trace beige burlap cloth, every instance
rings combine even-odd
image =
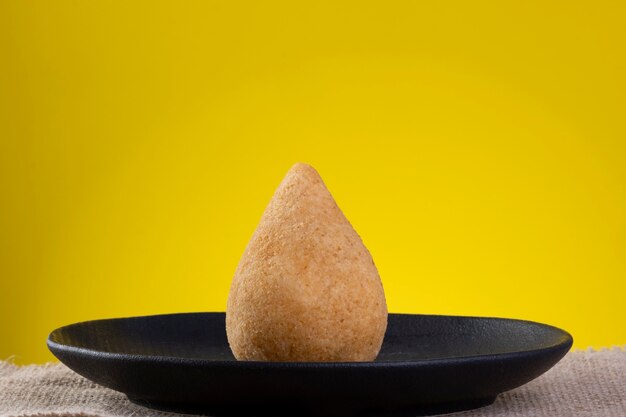
[[[626,350],[615,348],[608,350],[571,352],[558,364],[544,375],[522,387],[500,395],[493,405],[484,408],[453,414],[460,417],[498,416],[505,417],[559,417],[564,416],[597,417],[626,417]],[[0,417],[29,416],[61,416],[66,417],[83,416],[114,417],[128,416],[173,417],[183,415],[150,410],[130,403],[123,394],[104,388],[77,375],[62,364],[54,363],[42,365],[17,366],[5,361],[0,361]]]

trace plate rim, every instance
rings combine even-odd
[[[480,361],[491,361],[495,358],[504,359],[519,359],[521,355],[529,355],[567,348],[566,352],[570,350],[573,344],[573,336],[568,332],[556,326],[530,320],[502,317],[431,314],[389,313],[389,315],[437,317],[505,321],[511,321],[547,327],[561,334],[562,341],[541,348],[521,350],[506,352],[414,360],[406,360],[379,362],[375,361],[349,362],[325,362],[265,361],[213,360],[164,355],[147,355],[127,353],[111,352],[81,347],[60,343],[52,340],[54,334],[68,328],[98,322],[159,317],[160,316],[177,316],[207,314],[226,314],[219,311],[183,312],[123,317],[104,318],[77,322],[59,327],[50,332],[46,341],[47,347],[56,356],[55,351],[71,353],[83,356],[116,361],[157,362],[161,364],[189,365],[194,366],[199,365],[221,367],[225,366],[246,369],[262,368],[283,369],[327,369],[331,370],[341,368],[362,369],[385,368],[397,367],[402,368],[422,366],[438,366]]]

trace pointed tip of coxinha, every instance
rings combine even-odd
[[[291,173],[297,173],[305,175],[317,175],[319,178],[319,173],[310,164],[303,162],[297,162],[289,169],[288,174]]]
[[[307,188],[322,187],[328,192],[328,196],[333,199],[326,187],[320,175],[315,168],[308,164],[299,162],[292,166],[286,174],[283,180],[277,189],[277,192],[284,188]]]
[[[277,192],[286,187],[299,187],[301,188],[322,187],[328,191],[320,175],[315,168],[308,164],[299,162],[292,166],[286,174],[283,180],[277,189]]]
[[[256,232],[263,232],[266,222],[278,222],[284,226],[293,225],[306,225],[311,226],[315,224],[319,227],[324,228],[323,223],[342,223],[349,225],[348,221],[334,199],[318,172],[311,165],[300,162],[291,167],[277,188],[264,213]]]
[[[339,208],[316,170],[308,164],[298,162],[287,173],[268,205],[241,259],[234,276],[227,304],[226,326],[229,343],[236,358],[242,360],[303,361],[366,361],[375,359],[381,346],[387,323],[387,310],[382,284],[371,256],[359,237]]]

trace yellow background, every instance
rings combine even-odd
[[[51,361],[44,342],[49,331],[61,325],[88,319],[173,312],[224,310],[230,280],[239,258],[277,184],[293,162],[305,161],[315,166],[372,253],[384,282],[390,311],[515,317],[551,323],[569,330],[580,348],[626,344],[626,46],[625,3],[616,1],[444,2],[180,2],[0,1],[0,359],[14,354],[18,363]]]

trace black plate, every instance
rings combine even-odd
[[[59,360],[78,373],[102,385],[124,393],[135,403],[163,410],[218,415],[339,414],[344,415],[367,414],[434,414],[478,407],[492,403],[499,393],[519,386],[539,376],[559,361],[572,346],[572,338],[567,332],[551,326],[527,321],[493,318],[390,314],[387,331],[381,352],[375,362],[349,363],[293,363],[235,361],[226,340],[224,313],[187,313],[90,321],[66,326],[53,331],[48,337],[48,347]]]

